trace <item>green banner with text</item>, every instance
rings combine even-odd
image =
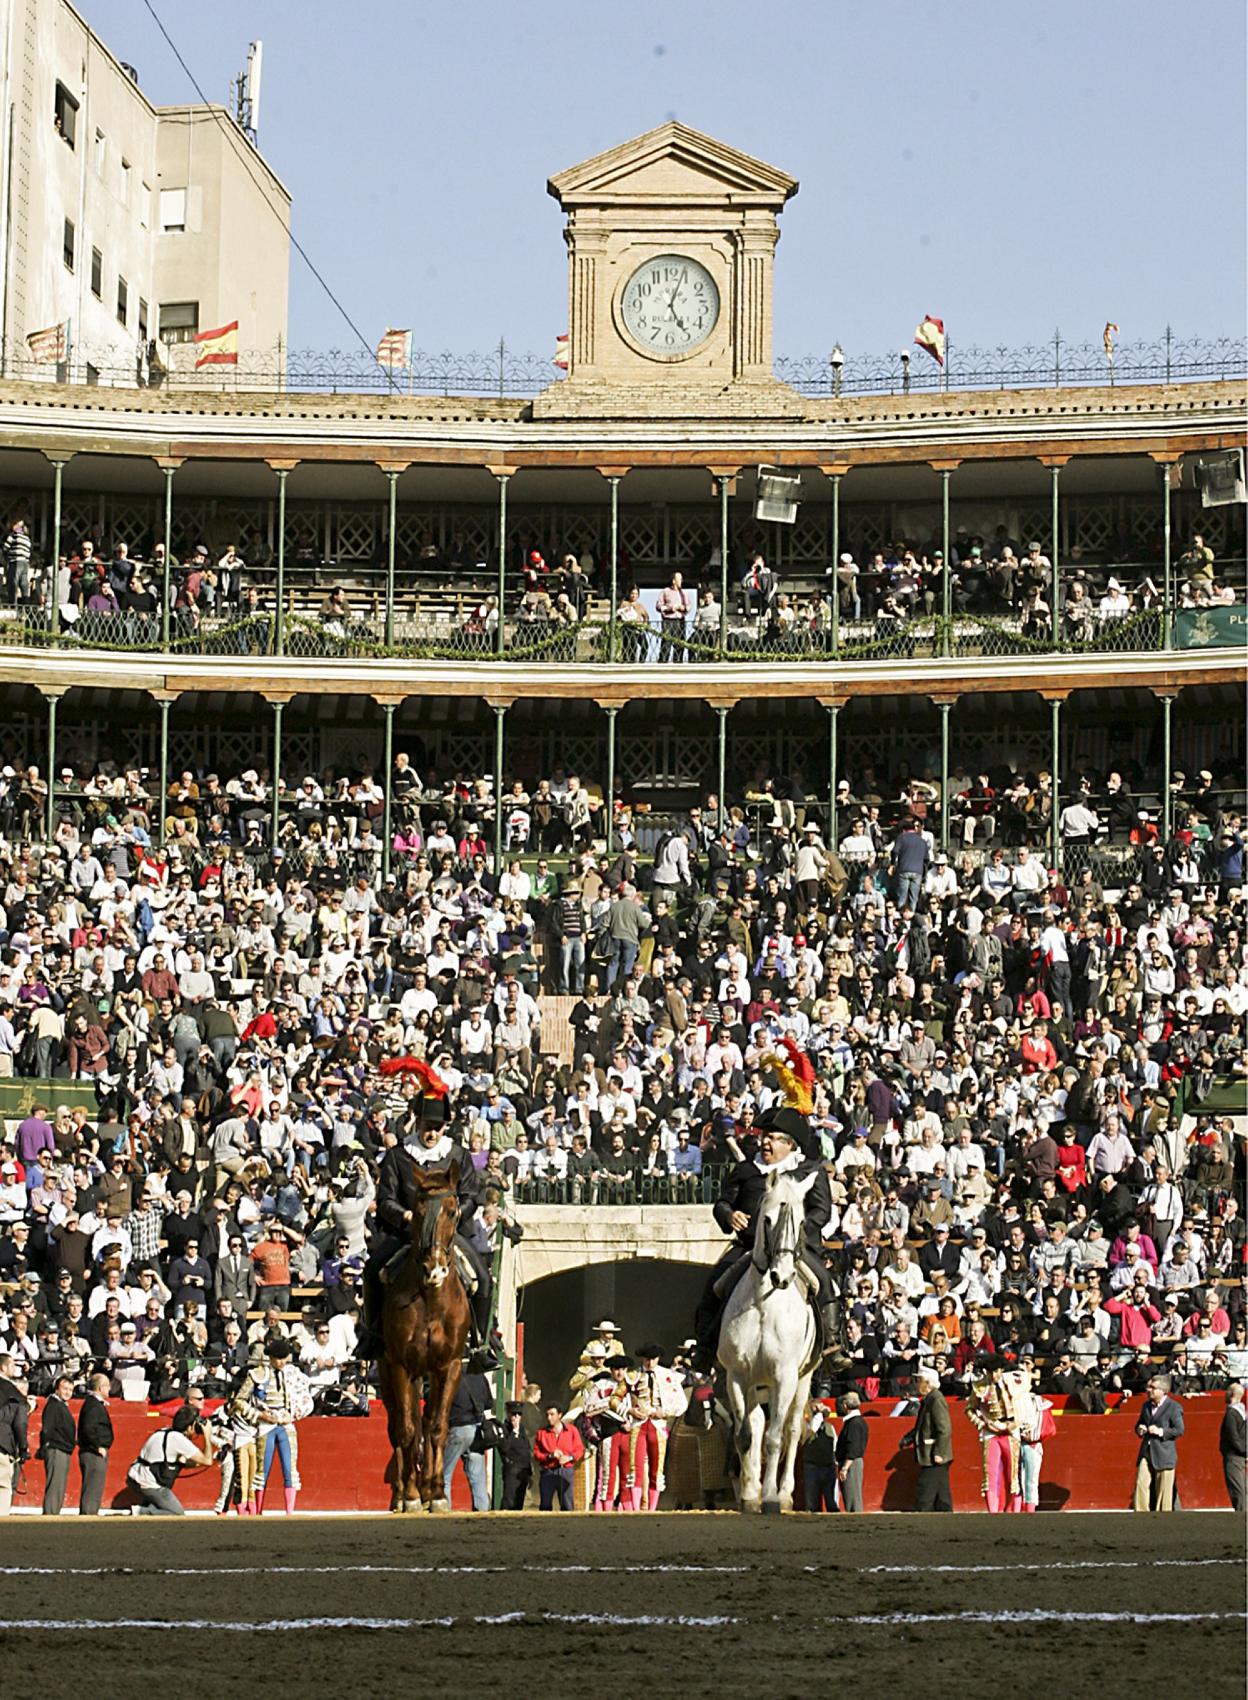
[[[1248,609],[1237,605],[1195,609],[1184,609],[1176,612],[1174,622],[1174,647],[1180,649],[1244,646],[1248,641]]]

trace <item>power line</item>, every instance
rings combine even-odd
[[[236,126],[222,115],[210,101],[158,14],[151,0],[144,0],[145,6],[181,68],[215,123],[223,130],[265,204],[281,224],[280,215],[270,199],[268,191],[252,168],[250,144],[241,138]],[[291,244],[370,358],[386,375],[393,388],[393,373],[382,366],[376,357],[376,351],[363,334],[294,233],[283,224]]]

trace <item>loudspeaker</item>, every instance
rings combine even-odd
[[[801,476],[785,474],[781,469],[760,466],[758,470],[754,517],[761,520],[789,524],[795,521],[801,496]]]
[[[1208,507],[1248,502],[1248,486],[1245,481],[1244,453],[1242,449],[1226,451],[1197,462],[1196,471],[1203,506]]]

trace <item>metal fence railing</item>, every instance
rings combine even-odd
[[[396,610],[392,621],[374,609],[323,616],[290,613],[279,625],[273,610],[212,614],[173,610],[166,650],[159,616],[85,611],[54,626],[48,609],[29,607],[0,612],[0,647],[29,646],[74,651],[252,657],[278,654],[298,659],[394,659],[530,663],[644,665],[803,663],[1049,655],[1151,654],[1175,646],[1174,619],[1177,613],[1181,648],[1236,647],[1244,643],[1243,606],[1213,610],[1228,617],[1194,622],[1186,609],[1168,612],[1160,606],[1074,626],[1062,621],[1056,634],[1017,615],[895,618],[847,621],[833,629],[825,608],[785,625],[763,617],[731,617],[723,631],[677,622],[612,625],[596,614],[576,623],[507,617],[500,640],[496,615],[487,623],[450,606],[426,611]]]
[[[12,339],[0,347],[0,379],[81,386],[145,387],[153,390],[276,393],[312,393],[529,398],[560,379],[548,356],[514,351],[502,343],[481,352],[414,350],[407,367],[381,367],[365,347],[343,350],[290,349],[283,341],[265,348],[240,349],[237,364],[195,369],[195,344],[121,343],[102,349],[71,345],[63,363],[36,361],[24,339]],[[1108,359],[1102,342],[1069,342],[1058,331],[1044,343],[1016,347],[963,345],[949,338],[943,368],[908,350],[876,353],[835,350],[831,355],[777,358],[775,375],[805,395],[831,397],[972,389],[1059,388],[1093,385],[1183,383],[1241,378],[1248,374],[1248,339],[1177,337],[1169,326],[1157,339],[1121,342]]]

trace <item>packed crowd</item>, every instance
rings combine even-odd
[[[1244,841],[1239,816],[1208,793],[1144,852],[1089,862],[1070,884],[1026,849],[998,847],[1014,775],[992,769],[970,785],[968,851],[951,863],[934,847],[930,791],[850,779],[835,849],[783,786],[687,812],[642,858],[623,797],[610,858],[595,833],[603,806],[574,775],[507,785],[509,855],[496,875],[485,839],[494,804],[487,781],[422,779],[402,752],[393,771],[395,872],[381,876],[373,774],[295,783],[277,847],[270,849],[262,775],[177,775],[159,809],[142,773],[72,766],[60,777],[51,845],[3,840],[0,898],[0,1070],[52,1083],[0,1145],[0,1343],[39,1394],[62,1372],[169,1400],[194,1387],[219,1395],[284,1336],[322,1409],[357,1406],[368,1367],[354,1360],[362,1266],[377,1238],[378,1159],[418,1125],[418,1084],[378,1068],[396,1054],[423,1058],[447,1083],[449,1131],[478,1175],[480,1207],[465,1228],[483,1259],[510,1227],[510,1204],[541,1196],[584,1206],[632,1197],[660,1179],[675,1199],[707,1200],[777,1094],[762,1058],[788,1034],[817,1069],[814,1121],[833,1185],[824,1233],[843,1329],[828,1370],[843,1390],[903,1392],[924,1363],[955,1388],[984,1352],[1038,1358],[1049,1387],[1097,1398],[1164,1357],[1177,1392],[1248,1371],[1242,1203],[1235,1178],[1243,1141],[1214,1107],[1219,1090],[1245,1081]],[[1075,805],[1130,826],[1119,773],[1087,775]],[[568,991],[574,1056],[561,1061],[541,991]],[[21,830],[12,789],[0,803],[5,834]]]

